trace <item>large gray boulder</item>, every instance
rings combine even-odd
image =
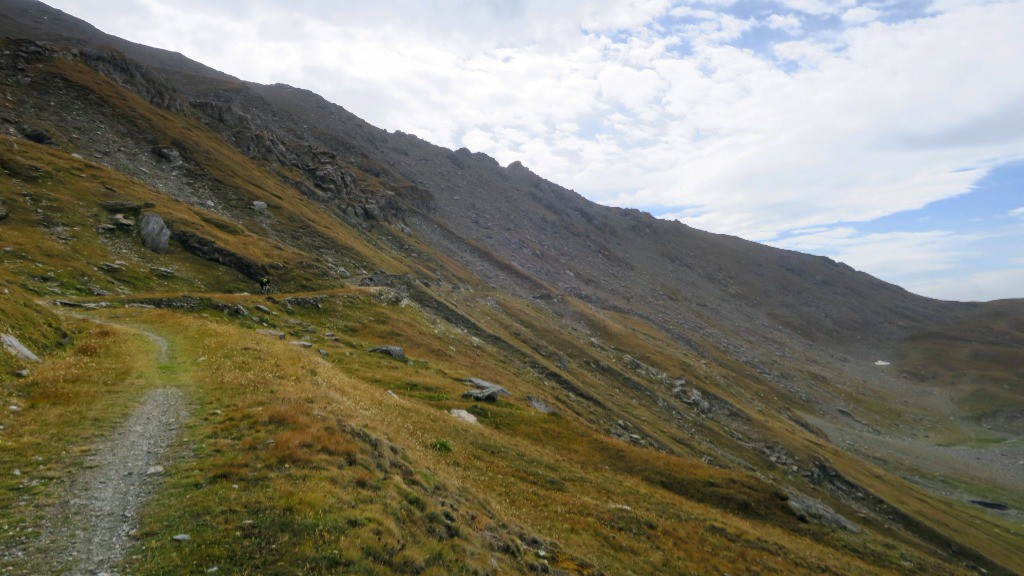
[[[144,246],[153,251],[161,254],[169,251],[169,241],[171,233],[160,216],[152,212],[144,212],[139,219],[140,238]]]
[[[0,340],[4,349],[13,355],[26,361],[37,362],[41,361],[39,357],[26,347],[15,337],[9,334],[1,334]]]

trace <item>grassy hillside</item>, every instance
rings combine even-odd
[[[609,306],[554,285],[478,241],[437,226],[437,236],[416,235],[401,219],[350,219],[299,190],[303,173],[249,158],[187,109],[175,112],[156,106],[64,50],[31,57],[31,82],[8,84],[0,104],[10,134],[0,135],[0,198],[8,215],[0,224],[0,332],[12,335],[44,358],[38,365],[0,352],[0,574],[28,574],[74,568],[65,543],[54,540],[63,522],[87,532],[88,521],[67,512],[83,473],[153,390],[176,389],[186,397],[187,414],[140,510],[120,567],[130,574],[181,574],[213,569],[240,574],[490,574],[525,573],[614,574],[955,574],[1024,572],[1024,539],[1017,516],[996,514],[898,476],[906,470],[860,449],[862,438],[882,437],[904,421],[884,394],[873,398],[856,370],[779,353],[770,365],[753,361],[714,330],[681,333],[645,304]],[[1022,325],[1010,312],[979,313],[966,337],[937,331],[909,338],[891,359],[914,385],[951,387],[964,418],[1012,432],[1021,375],[1014,371]],[[111,224],[147,211],[160,214],[173,234],[166,254],[144,248],[135,226]],[[857,527],[849,531],[793,510],[790,503],[808,498]],[[501,384],[511,393],[491,403],[466,399],[468,377]],[[359,171],[361,192],[392,194],[396,182]],[[258,297],[254,275],[271,274],[276,293]],[[31,126],[53,135],[48,145],[22,137]],[[385,344],[404,348],[404,360],[369,350]],[[168,164],[153,151],[173,147],[182,162]],[[504,285],[478,273],[484,269],[512,279]],[[408,217],[426,217],[406,202]],[[476,423],[453,416],[464,409]],[[762,342],[764,357],[777,350]]]

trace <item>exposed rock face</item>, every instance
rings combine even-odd
[[[511,396],[510,392],[505,388],[499,385],[477,378],[469,378],[462,380],[472,385],[477,389],[467,391],[461,396],[477,401],[494,402],[501,396]]]
[[[26,347],[15,337],[9,334],[1,334],[0,339],[5,350],[15,356],[27,361],[36,362],[40,362],[39,357]]]
[[[526,400],[530,405],[533,408],[545,414],[550,414],[557,413],[557,410],[542,400],[538,398],[531,396],[527,396]]]
[[[384,346],[373,348],[369,350],[370,352],[384,354],[399,360],[405,361],[406,357],[404,349],[400,347],[391,345]]]
[[[85,49],[81,54],[87,65],[121,85],[126,87],[153,105],[175,112],[190,115],[190,110],[186,99],[179,94],[176,89],[146,66],[129,58],[119,51],[106,48],[102,49]]]
[[[289,297],[284,299],[285,305],[289,307],[293,306],[298,307],[322,309],[322,303],[326,300],[326,296],[318,295],[319,296],[299,297]]]
[[[153,212],[144,212],[139,219],[139,230],[142,243],[146,248],[158,253],[167,253],[169,250],[168,242],[172,234],[165,224],[161,216]]]
[[[177,164],[181,162],[181,153],[174,149],[167,147],[157,147],[153,149],[154,154],[173,164]]]
[[[52,136],[47,132],[41,129],[33,127],[23,126],[19,131],[24,138],[33,142],[46,145],[50,145],[54,143]]]
[[[101,207],[109,212],[115,213],[130,214],[137,215],[145,208],[150,208],[154,206],[152,203],[140,204],[128,201],[118,200],[113,201],[107,201],[99,203]]]
[[[187,251],[201,258],[227,266],[234,269],[252,280],[257,280],[264,275],[264,268],[257,263],[227,249],[207,238],[190,232],[178,230],[172,233],[173,238]]]
[[[704,399],[702,392],[696,388],[687,388],[684,386],[677,386],[673,389],[673,393],[681,399],[685,403],[696,408],[701,414],[707,414],[711,409],[711,405],[708,401]]]
[[[831,507],[820,501],[795,491],[790,491],[788,503],[789,507],[801,522],[817,523],[835,530],[842,530],[854,533],[860,533],[861,529],[855,524],[836,512]]]

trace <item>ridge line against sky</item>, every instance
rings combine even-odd
[[[657,0],[471,1],[402,1],[228,0],[212,3],[196,0],[51,0],[47,3],[125,39],[172,50],[243,79],[265,83],[281,82],[312,90],[380,127],[412,133],[441,146],[484,152],[507,164],[518,159],[539,174],[603,204],[635,207],[703,229],[831,257],[925,296],[969,301],[1024,296],[1024,1],[707,0],[702,2]]]

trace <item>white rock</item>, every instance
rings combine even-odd
[[[190,535],[188,534],[178,534],[174,536],[173,535],[172,540],[179,542],[185,542],[190,540]]]
[[[40,362],[39,357],[21,343],[13,335],[7,334],[2,334],[0,337],[4,349],[10,353],[24,360],[35,362]]]
[[[890,362],[882,360],[879,360],[874,363],[874,365],[879,366],[886,366],[890,365]]]
[[[455,417],[470,423],[477,424],[478,422],[477,418],[472,414],[465,410],[459,409],[453,409],[449,412]]]

